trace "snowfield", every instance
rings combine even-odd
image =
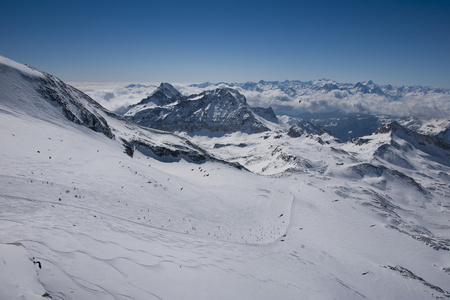
[[[449,150],[394,127],[352,143],[340,143],[329,135],[304,134],[296,139],[280,130],[253,134],[234,133],[218,137],[179,135],[142,128],[112,114],[78,91],[57,81],[54,77],[0,57],[0,299],[209,299],[444,299],[450,297],[450,177]],[[42,86],[54,91],[67,91],[48,98],[43,96]],[[76,120],[101,120],[95,124]],[[69,118],[63,102],[74,117]]]

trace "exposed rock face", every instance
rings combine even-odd
[[[287,133],[287,135],[293,138],[297,138],[303,136],[301,135],[311,133],[313,132],[307,129],[309,128],[305,128],[295,125],[291,127],[290,127]]]
[[[239,131],[253,133],[267,131],[270,129],[258,118],[262,118],[277,124],[278,120],[271,108],[252,108],[248,105],[244,96],[234,89],[225,88],[221,88],[186,97],[182,95],[169,84],[163,83],[153,94],[136,105],[130,107],[124,116],[135,123],[144,126],[169,131],[183,131],[191,133],[196,132],[234,132]]]
[[[57,78],[49,74],[43,73],[45,77],[39,81],[39,91],[44,98],[56,103],[60,105],[64,114],[70,121],[87,127],[97,132],[103,133],[105,135],[110,138],[114,138],[114,135],[105,118],[100,115],[96,110],[103,110],[103,108],[88,96],[72,87],[67,85]]]
[[[61,111],[63,117],[77,124],[85,126],[95,131],[103,134],[109,138],[113,139],[114,135],[109,125],[104,116],[104,108],[88,96],[75,88],[66,84],[54,76],[44,72],[39,71],[30,66],[19,64],[4,57],[0,56],[0,92],[2,105],[9,107],[14,111],[19,110],[38,118],[50,121],[53,117],[61,116]]]
[[[257,115],[269,121],[274,123],[278,123],[279,121],[271,107],[267,108],[259,107],[254,107],[250,109]]]

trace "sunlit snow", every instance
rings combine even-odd
[[[0,299],[40,299],[42,295],[57,299],[431,299],[449,297],[450,243],[449,225],[450,211],[450,169],[447,150],[406,132],[385,130],[354,143],[341,143],[329,135],[306,134],[294,139],[281,130],[254,134],[233,133],[217,137],[177,135],[141,128],[103,110],[68,88],[70,93],[95,116],[104,118],[115,138],[70,121],[53,99],[45,99],[39,89],[45,84],[42,73],[0,57],[0,279]],[[173,153],[177,150],[185,154],[158,156],[143,145]],[[133,156],[127,155],[125,142],[135,142]]]

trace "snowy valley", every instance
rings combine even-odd
[[[0,230],[0,299],[377,299],[450,299],[450,145],[448,139],[448,115],[439,115],[435,122],[422,117],[415,123],[405,115],[400,119],[387,116],[374,116],[371,111],[364,111],[370,118],[362,120],[362,110],[345,114],[368,124],[356,135],[346,139],[336,137],[325,119],[318,120],[317,114],[306,119],[305,107],[313,107],[311,98],[295,98],[299,91],[291,87],[291,98],[268,103],[254,99],[281,89],[283,83],[269,89],[267,83],[232,85],[173,86],[165,83],[151,89],[144,97],[119,109],[117,114],[103,107],[86,94],[51,75],[0,56]],[[360,86],[322,85],[321,90],[353,99],[363,93],[391,98],[394,103],[406,93],[427,94],[444,106],[448,105],[448,90],[403,90],[376,86],[370,82]],[[337,103],[330,110],[315,112],[336,116]],[[304,97],[317,86],[312,83],[302,90]],[[342,125],[342,135],[349,131]]]

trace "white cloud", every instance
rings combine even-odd
[[[254,106],[262,106],[266,107],[271,106],[276,112],[295,116],[306,112],[317,113],[329,112],[339,110],[349,113],[366,113],[399,117],[415,116],[422,119],[441,118],[448,118],[450,115],[450,97],[448,94],[432,93],[410,93],[397,100],[387,97],[374,94],[360,94],[350,95],[345,91],[335,91],[324,93],[319,91],[311,92],[298,96],[291,96],[278,89],[260,92],[252,91],[238,90],[245,95],[249,103]]]
[[[68,83],[81,90],[103,106],[110,110],[115,110],[123,106],[128,106],[139,102],[151,94],[156,89],[159,84],[149,83],[106,83],[88,82],[90,83],[82,82]]]

